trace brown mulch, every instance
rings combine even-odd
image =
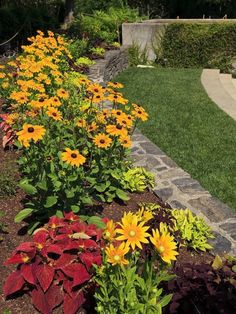
[[[25,194],[19,189],[14,196],[0,199],[0,211],[6,213],[1,221],[4,223],[7,232],[0,234],[2,240],[0,243],[0,300],[0,313],[7,309],[11,311],[11,314],[34,314],[38,313],[30,303],[30,299],[27,295],[23,295],[7,300],[4,299],[2,292],[3,285],[8,275],[15,269],[15,265],[9,266],[3,266],[4,261],[9,257],[14,249],[21,243],[26,241],[30,241],[30,237],[27,233],[27,224],[24,222],[18,224],[14,222],[14,217],[23,207],[22,201],[24,200]],[[96,213],[114,220],[119,221],[125,211],[130,211],[135,212],[138,208],[138,204],[142,202],[155,203],[159,204],[162,207],[169,207],[168,203],[165,203],[152,192],[148,191],[140,194],[135,193],[129,194],[130,200],[125,203],[114,202],[110,204],[100,204],[97,209]],[[188,260],[189,262],[196,263],[200,263],[210,258],[210,255],[202,254],[191,254],[185,249],[181,249],[181,252],[179,256],[179,262]],[[4,160],[16,160],[17,156],[16,151],[4,151],[0,146],[0,173]],[[60,308],[54,311],[55,314],[63,313]],[[1,142],[1,135],[0,137],[0,144]]]

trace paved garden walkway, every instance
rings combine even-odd
[[[215,252],[220,254],[225,253],[236,255],[236,212],[220,201],[212,196],[195,180],[186,172],[182,169],[159,148],[154,144],[137,129],[132,138],[133,142],[131,158],[132,156],[135,166],[143,166],[154,173],[156,182],[154,190],[155,193],[174,208],[188,208],[205,219],[215,232],[215,239],[211,241],[215,248]],[[107,62],[98,62],[90,72],[89,77],[93,80],[99,82],[104,82],[103,72]]]
[[[218,106],[218,107],[224,111],[236,121],[236,79],[233,79],[231,74],[221,74],[219,70],[215,69],[204,69],[202,73],[201,80],[202,84],[204,87],[208,95]]]

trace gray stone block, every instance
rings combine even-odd
[[[213,239],[209,239],[209,244],[213,246],[213,252],[216,254],[223,255],[221,254],[229,253],[231,250],[231,246],[232,246],[230,241],[218,233],[214,232],[215,238]]]
[[[236,239],[236,222],[231,223],[229,222],[227,223],[221,224],[220,227],[221,228],[227,232],[235,241]]]
[[[193,199],[188,201],[190,205],[204,214],[210,221],[215,222],[222,222],[227,219],[231,217],[234,218],[235,215],[229,207],[213,197],[203,196],[196,199]]]

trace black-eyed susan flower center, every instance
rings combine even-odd
[[[135,237],[136,233],[134,230],[131,230],[129,233],[130,237]]]
[[[119,97],[116,95],[114,95],[114,99],[117,99]]]
[[[71,156],[72,158],[76,158],[77,156],[77,154],[76,153],[72,153]]]
[[[99,90],[95,88],[94,91],[94,92],[98,93],[96,92],[99,92]]]
[[[100,141],[101,144],[104,144],[105,142],[104,138],[103,140],[102,138]]]
[[[121,125],[117,125],[116,127],[119,131],[120,129],[121,131],[122,127]]]
[[[142,113],[139,109],[138,114],[142,114]]]
[[[29,133],[33,133],[34,132],[34,128],[33,127],[29,127],[28,130]]]
[[[57,117],[57,113],[55,112],[54,112],[51,114],[55,117]]]
[[[39,101],[40,102],[44,102],[44,98],[40,98]]]

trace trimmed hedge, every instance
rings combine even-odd
[[[171,67],[182,67],[186,68],[193,67],[203,67],[218,68],[224,71],[230,70],[232,58],[236,56],[236,23],[227,23],[221,22],[223,23],[202,24],[204,23],[174,23],[167,26],[166,31],[162,39],[162,44],[163,58],[167,59],[167,65]]]

